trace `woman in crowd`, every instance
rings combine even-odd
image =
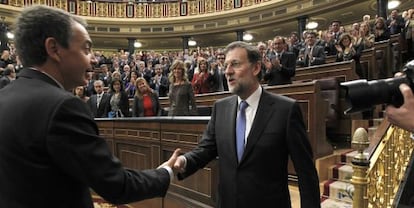
[[[206,59],[202,58],[199,58],[198,63],[198,70],[195,71],[192,81],[193,90],[195,94],[200,94],[207,93],[211,92],[211,88],[210,84],[211,80],[211,76],[209,72],[209,65]]]
[[[112,74],[112,79],[116,79],[121,80],[121,73],[118,71],[114,71]]]
[[[355,46],[353,43],[354,40],[351,35],[347,33],[343,33],[340,37],[337,44],[335,46],[337,51],[336,60],[337,62],[344,61],[354,60],[355,61],[356,69],[356,73],[362,78],[366,78],[366,74],[362,68],[361,64],[360,63],[360,58],[362,50],[361,49],[362,45]]]
[[[122,82],[118,79],[113,79],[110,86],[110,101],[107,106],[106,108],[106,112],[108,112],[108,116],[109,118],[120,117],[128,117],[129,115],[129,102],[127,93],[124,91]]]
[[[368,24],[364,22],[363,21],[360,25],[360,29],[358,35],[354,37],[355,39],[355,44],[353,44],[357,47],[361,47],[362,50],[367,49],[373,47],[375,39],[375,35],[370,32],[370,29]]]
[[[352,60],[357,55],[357,51],[354,47],[353,42],[353,38],[347,33],[343,33],[340,37],[337,44],[336,43],[335,47],[337,51],[337,55],[336,60],[337,62],[344,61]]]
[[[375,42],[383,41],[384,40],[388,40],[390,37],[390,33],[388,28],[386,24],[386,20],[382,17],[377,17],[376,21],[375,22],[374,34],[375,36]]]
[[[77,87],[73,89],[73,94],[78,97],[86,103],[89,98],[90,97],[86,96],[85,87],[83,86],[77,86]]]
[[[169,95],[170,107],[168,115],[171,116],[180,116],[197,115],[197,111],[194,94],[191,83],[188,80],[186,70],[185,70],[183,61],[177,60],[173,62],[170,68],[170,72],[171,71],[169,75],[170,87]]]
[[[407,51],[406,60],[408,61],[413,59],[414,57],[414,49],[413,38],[414,34],[413,29],[414,31],[414,9],[409,9],[407,13],[407,16],[405,20],[405,26],[404,28],[405,36],[407,44]]]
[[[125,90],[128,96],[128,98],[133,98],[135,96],[136,90],[136,84],[135,84],[138,77],[138,75],[137,71],[131,71],[129,80],[125,85]]]
[[[160,105],[157,93],[154,92],[149,86],[147,82],[144,78],[140,77],[136,80],[135,84],[136,90],[134,98],[133,97],[132,116],[135,117],[160,116]]]

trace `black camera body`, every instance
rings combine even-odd
[[[413,91],[414,87],[414,59],[405,65],[402,70],[404,72],[403,76],[385,79],[368,81],[364,79],[350,81],[341,83],[340,87],[345,90],[346,102],[348,108],[343,112],[346,114],[350,114],[372,109],[375,105],[382,104],[389,104],[393,105],[397,107],[401,106],[404,102],[403,97],[399,89],[399,85],[403,83],[407,84]]]

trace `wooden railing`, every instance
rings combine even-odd
[[[332,77],[336,77],[341,81],[345,81],[354,80],[359,78],[355,71],[355,63],[352,59],[351,61],[347,61],[330,63],[326,64],[307,67],[301,67],[296,69],[296,73],[294,79],[296,81],[307,81],[320,79]]]
[[[353,199],[353,207],[363,208],[374,207],[388,208],[389,207],[399,207],[394,201],[407,172],[407,168],[411,160],[414,147],[414,140],[410,138],[410,133],[400,128],[390,125],[386,119],[385,119],[378,128],[374,135],[370,139],[370,145],[365,151],[366,156],[360,155],[353,160],[354,173],[352,178],[352,182],[355,188]]]
[[[184,117],[180,118],[176,117],[173,119],[169,117],[153,117],[151,118],[115,119],[96,119],[99,129],[101,135],[104,136],[110,148],[113,152],[121,161],[124,166],[130,168],[139,170],[157,168],[160,164],[168,159],[176,148],[181,148],[183,152],[190,151],[199,141],[209,119],[209,117]],[[136,203],[130,204],[131,207],[151,207],[155,208],[194,207],[206,208],[214,207],[215,196],[217,195],[217,161],[212,161],[205,167],[185,180],[181,181],[174,180],[170,186],[169,190],[166,197],[146,200]]]

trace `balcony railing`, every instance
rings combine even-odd
[[[96,0],[92,1],[76,0],[0,0],[0,3],[16,7],[24,7],[33,4],[42,4],[60,8],[76,15],[94,17],[119,18],[166,18],[188,16],[202,15],[220,12],[247,7],[263,3],[263,2],[272,1],[279,2],[279,0],[160,0]]]

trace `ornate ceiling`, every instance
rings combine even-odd
[[[309,21],[315,21],[319,23],[318,30],[325,30],[329,25],[331,20],[340,20],[345,25],[350,25],[355,22],[361,21],[363,15],[368,14],[374,19],[377,7],[376,0],[315,0],[311,1],[297,0],[270,0],[256,5],[210,14],[183,17],[138,19],[134,18],[109,18],[85,17],[89,24],[88,30],[94,42],[94,48],[107,51],[128,48],[128,38],[132,38],[142,43],[143,47],[137,50],[174,50],[183,48],[183,36],[191,37],[201,47],[222,47],[235,40],[237,30],[242,30],[253,35],[253,42],[269,40],[276,35],[288,36],[293,31],[297,31],[298,25],[298,17],[307,16]],[[13,22],[13,17],[22,8],[4,7],[0,3],[0,16],[6,16],[6,21]],[[407,0],[402,2],[398,9],[403,10],[414,7],[414,0]]]

